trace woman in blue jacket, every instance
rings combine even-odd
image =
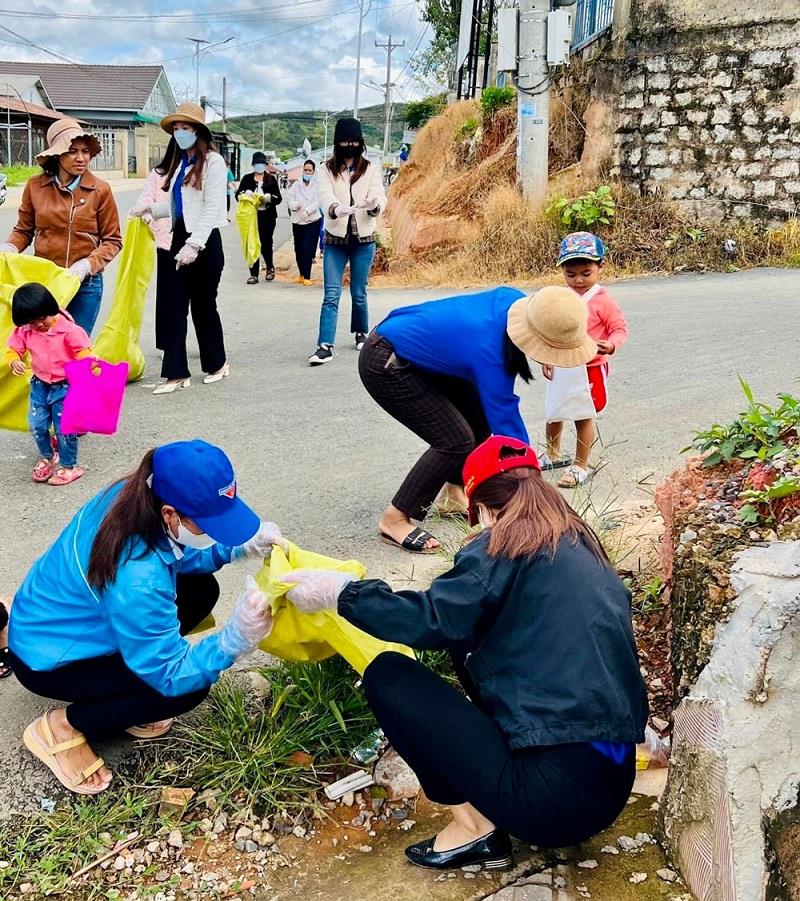
[[[369,336],[359,357],[359,374],[366,389],[382,408],[430,445],[406,477],[379,521],[381,539],[415,553],[432,553],[440,543],[426,530],[413,527],[412,520],[423,521],[443,485],[451,486],[450,498],[464,504],[463,491],[457,489],[467,455],[492,433],[509,436],[528,442],[528,434],[519,411],[519,398],[514,391],[517,376],[529,383],[532,378],[527,356],[554,365],[578,365],[589,360],[597,348],[587,337],[585,304],[576,304],[569,289],[546,288],[540,294],[557,292],[557,323],[547,316],[540,322],[534,313],[535,300],[510,287],[502,286],[478,293],[456,296],[394,310]],[[555,324],[560,339],[552,345],[541,329],[548,331]]]
[[[222,631],[192,645],[184,637],[207,617],[219,598],[219,586],[213,574],[230,561],[249,556],[264,557],[283,540],[275,523],[263,523],[239,497],[232,464],[221,449],[199,440],[167,444],[148,452],[134,472],[97,495],[77,513],[51,547],[34,563],[15,597],[10,620],[9,645],[13,671],[22,685],[35,694],[68,702],[68,706],[51,710],[25,728],[24,744],[68,789],[81,794],[95,794],[107,788],[113,776],[88,743],[127,733],[139,738],[154,738],[168,731],[174,717],[199,705],[223,670],[252,649],[268,634],[272,621],[264,598],[251,578]]]
[[[495,435],[470,454],[463,471],[471,524],[480,521],[485,529],[456,555],[452,570],[434,580],[427,591],[393,590],[385,583],[322,570],[298,570],[282,578],[297,585],[286,596],[301,610],[335,609],[351,623],[382,640],[402,642],[416,649],[448,649],[468,698],[416,660],[391,652],[378,655],[363,673],[366,698],[390,743],[414,770],[428,799],[450,807],[453,819],[440,833],[405,849],[415,865],[437,869],[475,865],[501,869],[513,862],[509,833],[528,843],[548,848],[577,844],[609,826],[626,804],[635,776],[635,743],[643,741],[648,699],[639,667],[631,622],[630,594],[612,568],[596,536],[541,475],[535,452],[519,440]]]

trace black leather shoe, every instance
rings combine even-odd
[[[479,864],[486,869],[504,869],[510,867],[513,863],[511,842],[507,833],[496,830],[474,841],[447,851],[434,851],[435,836],[405,848],[405,853],[410,862],[420,867],[441,870]]]

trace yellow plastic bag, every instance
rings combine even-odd
[[[152,230],[139,218],[134,218],[129,221],[125,232],[113,302],[107,319],[93,346],[97,356],[111,363],[129,362],[128,383],[142,378],[145,367],[145,359],[139,343],[147,292],[155,265],[155,247]]]
[[[261,247],[257,221],[257,212],[260,206],[259,196],[246,196],[242,194],[238,197],[236,218],[240,233],[245,259],[248,266],[252,266],[260,258]]]
[[[274,547],[270,559],[265,562],[257,577],[257,582],[268,598],[274,619],[271,634],[259,644],[262,650],[282,659],[299,662],[317,662],[339,653],[361,675],[371,661],[382,652],[394,651],[414,658],[414,652],[404,645],[382,641],[362,631],[330,609],[307,614],[297,610],[285,596],[292,586],[281,581],[281,576],[293,569],[304,568],[326,569],[351,573],[360,580],[366,573],[365,567],[356,560],[343,561],[308,552],[290,543],[288,557],[278,546]]]
[[[0,348],[0,428],[21,431],[28,431],[28,402],[31,371],[29,364],[24,376],[14,376],[5,360],[5,353],[8,339],[14,327],[11,315],[11,302],[15,290],[22,285],[31,282],[37,282],[47,287],[61,307],[67,307],[80,285],[80,281],[76,275],[48,260],[26,254],[0,253]]]

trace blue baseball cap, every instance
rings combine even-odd
[[[605,257],[605,248],[602,240],[597,236],[588,232],[577,232],[567,235],[561,242],[558,260],[559,267],[570,260],[581,259],[586,259],[601,263]]]
[[[244,543],[255,535],[260,525],[260,518],[237,496],[237,485],[233,466],[223,450],[205,441],[196,439],[167,444],[156,448],[152,463],[153,472],[152,489],[157,497],[191,519],[212,538],[223,545],[235,547]]]

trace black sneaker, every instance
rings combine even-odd
[[[333,346],[328,344],[320,344],[314,354],[309,357],[308,361],[311,366],[317,366],[328,362],[334,357]]]
[[[368,336],[364,333],[355,333],[355,345],[356,349],[360,351],[363,347]]]

